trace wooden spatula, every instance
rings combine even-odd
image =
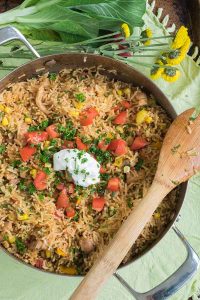
[[[107,279],[113,274],[129,250],[132,246],[158,206],[165,196],[172,190],[181,183],[187,180],[197,172],[200,168],[200,116],[194,117],[194,109],[190,109],[179,115],[171,125],[166,135],[161,151],[156,174],[152,185],[147,194],[122,225],[113,239],[88,273],[70,298],[72,300],[94,300],[98,292]],[[191,115],[193,120],[191,123]]]

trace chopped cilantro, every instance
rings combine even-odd
[[[50,142],[50,146],[53,147],[51,146],[56,146],[57,144],[57,140],[56,139],[52,139]]]
[[[48,175],[52,174],[51,173],[51,170],[47,167],[46,167],[42,170]]]
[[[78,102],[84,102],[86,99],[85,95],[83,93],[82,93],[75,94],[75,97]]]
[[[50,73],[48,77],[49,77],[50,80],[55,81],[57,77],[57,74],[55,73]]]
[[[41,152],[39,158],[41,162],[46,163],[48,163],[50,160],[50,153],[44,150],[42,151]]]
[[[131,207],[133,206],[131,198],[128,198],[127,201],[127,205],[129,208],[133,208]]]
[[[100,177],[102,181],[107,181],[108,180],[110,175],[106,173],[102,174],[100,174]]]
[[[23,183],[25,182],[23,178],[20,182],[19,181],[18,187],[21,191],[25,191],[26,189],[26,185]]]
[[[88,161],[88,159],[87,158],[83,158],[81,161],[82,164]]]
[[[75,215],[72,219],[72,220],[77,222],[79,219],[79,213],[77,211]]]
[[[78,152],[77,155],[77,156],[80,160],[81,158],[85,153],[86,152],[82,150]]]
[[[44,193],[43,195],[42,193],[38,195],[39,200],[42,201],[44,200]]]
[[[6,146],[2,144],[1,146],[0,144],[0,154],[3,154],[5,152],[6,148]]]
[[[76,134],[76,130],[73,126],[73,123],[70,121],[68,121],[66,125],[67,126],[60,125],[59,123],[57,130],[58,128],[58,132],[61,133],[63,139],[69,140],[73,140]]]
[[[23,163],[19,160],[14,160],[11,164],[12,167],[15,168],[21,165]]]
[[[142,168],[144,161],[142,158],[139,158],[138,161],[134,167],[136,171],[138,171]]]
[[[26,249],[25,243],[21,240],[23,239],[17,237],[15,241],[16,249],[17,247],[17,252],[21,254],[25,254],[24,253]]]
[[[40,125],[34,126],[35,125],[30,126],[28,130],[29,132],[38,131],[43,131],[49,126],[50,122],[50,120],[45,120],[43,121],[39,124]]]
[[[98,148],[93,145],[93,147],[92,145],[89,149],[90,153],[94,154],[97,160],[100,164],[105,163],[111,160],[112,156],[111,156],[110,152],[106,151],[102,151],[102,150]]]
[[[30,195],[31,193],[31,195],[36,192],[36,189],[33,183],[30,183],[28,186],[28,191]]]

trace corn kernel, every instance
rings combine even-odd
[[[123,170],[125,174],[129,173],[130,171],[130,166],[124,166],[124,170]]]
[[[84,103],[79,102],[75,102],[74,104],[75,108],[80,110],[81,109],[84,107]]]
[[[148,116],[145,120],[146,123],[148,124],[152,123],[153,119],[151,116]]]
[[[59,248],[58,247],[55,251],[59,256],[63,256],[63,257],[67,256],[65,252]]]
[[[20,215],[21,214],[17,215],[17,218],[19,221],[23,221],[28,220],[29,217],[28,214],[24,214]]]
[[[50,250],[46,250],[45,253],[46,257],[49,258],[51,257],[51,251]]]
[[[121,126],[117,126],[116,129],[118,132],[123,133],[124,131],[123,127]]]
[[[30,174],[34,179],[36,177],[37,171],[36,169],[32,169],[31,171],[30,169]]]
[[[64,273],[70,275],[76,275],[77,273],[77,269],[74,267],[68,267],[61,265],[60,268],[59,267],[61,273]]]
[[[0,104],[0,111],[3,112],[5,108],[4,105]]]
[[[125,88],[124,90],[124,94],[128,96],[130,96],[131,92],[130,88]]]
[[[15,236],[10,235],[8,238],[9,243],[12,244],[14,243],[16,239]]]
[[[7,117],[3,117],[2,122],[3,127],[4,126],[8,126],[9,125],[9,121]]]
[[[123,91],[119,89],[118,91],[117,89],[117,93],[120,97],[121,95],[122,97]]]
[[[44,148],[48,148],[50,144],[50,141],[45,141],[44,144]]]
[[[160,219],[160,213],[154,213],[154,218],[156,219]]]
[[[11,221],[14,221],[16,218],[14,213],[12,212],[11,211],[8,215],[8,219]]]
[[[114,166],[121,167],[123,162],[123,158],[122,157],[118,157],[116,158],[115,159]]]
[[[69,111],[69,115],[72,117],[78,117],[79,116],[79,112],[74,110],[70,110],[72,111]]]
[[[115,136],[111,133],[108,133],[106,137],[110,139],[113,139],[114,137]]]
[[[82,198],[83,197],[79,196],[76,202],[76,206],[77,205],[81,204]]]
[[[31,124],[32,123],[32,119],[29,117],[25,117],[24,121],[25,121],[26,124]]]
[[[11,111],[11,108],[6,106],[4,109],[4,112],[8,114],[11,113],[12,109]]]
[[[139,125],[143,123],[144,121],[145,123],[145,120],[148,116],[148,111],[147,111],[144,109],[143,109],[137,113],[136,116],[136,123]]]

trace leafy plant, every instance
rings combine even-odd
[[[19,29],[24,34],[28,37],[36,40],[63,41],[69,43],[78,42],[92,38],[97,37],[102,30],[106,30],[115,31],[124,22],[128,23],[130,27],[141,26],[143,25],[142,17],[145,11],[146,4],[146,0],[70,0],[66,1],[62,0],[52,0],[48,1],[44,0],[25,0],[23,3],[13,10],[0,14],[0,26],[3,27],[9,24],[13,25]]]

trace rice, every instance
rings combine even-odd
[[[0,242],[11,253],[27,263],[51,272],[71,274],[84,274],[89,270],[100,253],[113,237],[123,221],[146,194],[153,180],[163,139],[171,121],[164,110],[156,103],[152,97],[148,96],[137,87],[118,81],[112,80],[101,74],[97,68],[73,70],[65,69],[58,74],[47,74],[11,85],[0,94],[0,104],[11,109],[11,113],[7,114],[3,110],[0,114],[0,143],[5,149],[0,152]],[[53,153],[62,149],[64,140],[62,134],[58,137],[49,141],[49,148],[45,146],[45,141],[37,145],[37,152],[28,162],[22,162],[19,150],[26,145],[24,137],[25,133],[46,121],[65,128],[71,120],[71,128],[76,130],[76,134],[88,145],[88,149],[97,142],[100,137],[107,140],[122,139],[127,142],[127,153],[121,156],[121,164],[116,163],[117,159],[113,154],[109,154],[101,163],[107,175],[101,175],[102,179],[100,184],[86,188],[76,187],[73,193],[69,194],[71,207],[75,210],[75,216],[70,218],[66,216],[65,209],[56,209],[56,202],[60,192],[56,187],[58,183],[64,183],[67,189],[72,182],[70,176],[65,172],[54,172],[52,164]],[[162,202],[124,260],[124,263],[141,253],[161,234],[174,215],[176,204],[177,191],[173,191]],[[32,169],[48,171],[47,188],[39,192],[33,185],[34,180],[30,172]],[[93,107],[98,111],[98,115],[91,126],[80,126],[80,117],[82,112],[89,107]],[[121,109],[121,100],[131,102],[131,107],[126,110],[128,115],[127,123],[122,125],[114,125],[113,120]],[[148,145],[139,150],[133,151],[130,146],[136,136],[141,136],[147,140]],[[116,192],[112,192],[106,189],[108,178],[118,177],[120,181],[120,189]],[[92,199],[96,196],[104,197],[106,203],[101,213],[92,208]],[[136,114],[143,109],[147,112],[152,121],[148,123],[136,124]],[[76,94],[82,94],[85,98],[81,104],[77,101]],[[10,123],[6,126],[2,126],[2,120],[6,116]],[[26,125],[25,118],[31,118],[32,124]],[[124,166],[128,166],[128,172],[124,174]],[[75,148],[74,136],[71,138]],[[120,110],[115,110],[118,105]],[[20,220],[25,215],[26,219]]]

